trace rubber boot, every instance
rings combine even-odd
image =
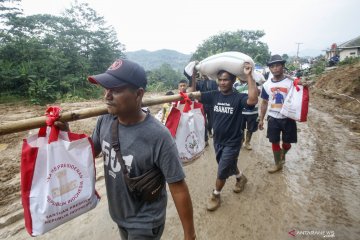
[[[286,149],[281,149],[281,159],[280,157],[281,161],[280,162],[283,166],[285,163],[286,158],[285,160],[286,153],[290,150],[289,149],[285,150]]]
[[[268,168],[268,173],[274,173],[279,171],[283,168],[283,164],[281,164],[281,151],[273,151],[274,158],[275,164],[276,165],[272,166],[269,170]]]
[[[242,148],[244,141],[244,137],[245,133],[243,133],[240,145],[240,148]]]
[[[251,144],[250,143],[252,135],[252,132],[247,131],[246,134],[245,142],[244,145],[247,150],[252,150]]]

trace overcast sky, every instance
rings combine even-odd
[[[199,44],[210,37],[224,31],[249,30],[265,30],[265,35],[261,40],[268,44],[271,53],[288,54],[295,55],[299,45],[299,56],[303,56],[308,50],[317,51],[324,54],[323,50],[330,47],[332,43],[341,43],[354,38],[360,35],[360,0],[221,0],[130,0],[126,1],[106,0],[79,0],[79,2],[87,2],[100,15],[104,17],[108,24],[115,27],[120,42],[126,45],[126,51],[134,51],[144,49],[151,51],[162,49],[171,49],[188,54],[194,52]],[[22,0],[25,15],[44,13],[59,15],[66,8],[70,7],[72,0]]]

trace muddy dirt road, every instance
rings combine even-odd
[[[185,167],[186,177],[193,201],[195,222],[198,239],[204,240],[251,239],[321,239],[325,237],[332,239],[360,239],[360,134],[349,130],[332,115],[311,107],[307,123],[298,124],[298,141],[288,153],[285,168],[281,173],[270,175],[265,170],[272,162],[271,145],[265,137],[265,131],[259,131],[254,135],[252,151],[241,149],[239,166],[249,180],[245,190],[239,194],[232,193],[232,189],[235,179],[229,179],[222,192],[222,205],[216,212],[207,212],[205,205],[213,187],[217,168],[212,143],[206,150],[203,156],[194,163]],[[24,228],[19,189],[19,166],[21,139],[28,134],[23,132],[0,137],[0,197],[0,239],[31,239]],[[38,239],[65,239],[69,240],[82,239],[119,239],[117,229],[108,214],[101,159],[97,159],[97,180],[96,187],[102,198],[100,204],[93,210],[37,238]],[[182,239],[182,228],[174,205],[169,194],[166,225],[162,240]],[[22,108],[14,106],[0,106],[0,122],[43,115],[44,108]],[[73,131],[90,133],[95,124],[96,117],[71,123]],[[101,102],[63,105],[64,110],[93,106]],[[153,106],[152,113],[156,112],[157,108]]]

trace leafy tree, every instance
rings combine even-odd
[[[282,57],[286,62],[287,60],[288,62],[289,58],[288,54],[283,54]]]
[[[201,60],[209,56],[223,52],[230,51],[238,51],[248,55],[252,57],[254,61],[261,64],[265,64],[270,57],[268,45],[258,40],[266,34],[262,31],[255,31],[241,30],[233,32],[224,32],[217,35],[212,36],[201,44],[198,47],[194,54],[192,55],[191,60]]]
[[[22,14],[22,10],[20,6],[19,7],[21,0],[0,0],[0,24],[2,24],[6,26],[10,20],[17,18],[17,16]],[[2,32],[5,30],[3,29],[2,28],[0,32]]]
[[[43,79],[39,79],[35,80],[30,79],[30,82],[28,90],[30,101],[35,104],[43,105],[49,102],[52,102],[56,100],[56,93],[54,89],[56,86],[49,82],[47,78]]]
[[[163,64],[158,68],[147,72],[148,84],[148,90],[151,91],[164,91],[173,89],[177,88],[178,83],[183,77],[181,73],[176,71],[168,64]]]
[[[21,2],[18,0],[0,0],[0,23],[6,26],[0,33],[0,77],[1,87],[0,92],[10,92],[23,95],[27,93],[34,103],[41,103],[54,100],[54,96],[60,97],[64,95],[76,98],[75,96],[88,97],[98,93],[92,86],[85,81],[88,75],[103,72],[112,62],[116,58],[123,56],[124,47],[117,39],[116,31],[110,26],[106,26],[104,19],[97,14],[88,4],[75,2],[61,17],[43,14],[28,16],[23,16],[17,5],[5,7],[4,3]]]

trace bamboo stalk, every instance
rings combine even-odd
[[[4,123],[0,123],[0,136],[17,132],[38,128],[46,125],[45,121],[47,117],[43,116],[42,117],[38,117],[27,119],[10,122]],[[86,108],[79,110],[66,112],[61,114],[59,120],[65,122],[69,122],[101,115],[106,114],[107,110],[106,106],[102,106],[104,107]],[[183,98],[179,95],[174,95],[170,96],[162,96],[157,98],[149,99],[143,99],[142,106],[149,106],[156,105],[168,102],[177,101],[181,100]],[[200,92],[187,93],[190,98],[196,98],[200,96]]]

